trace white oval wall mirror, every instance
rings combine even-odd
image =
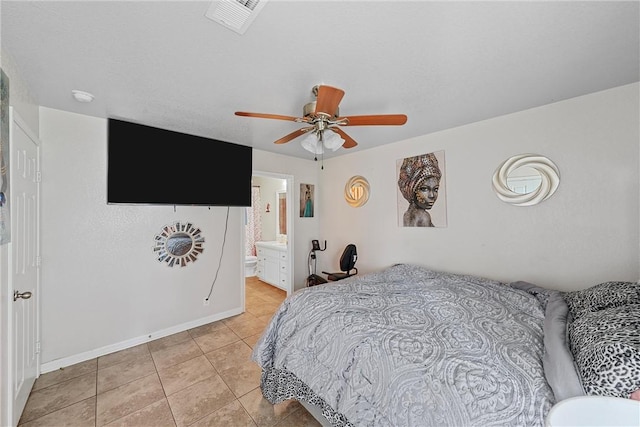
[[[520,154],[512,157],[503,162],[493,175],[492,184],[498,198],[507,203],[517,206],[529,206],[537,204],[554,194],[559,184],[559,172],[557,166],[549,159],[543,156],[535,154]]]
[[[352,176],[347,182],[345,186],[344,195],[345,199],[350,206],[355,207],[359,207],[364,205],[368,201],[370,188],[368,181],[364,177],[360,176]]]
[[[542,178],[536,169],[526,166],[522,166],[510,172],[507,178],[507,185],[510,190],[518,194],[528,194],[538,189],[542,182]]]

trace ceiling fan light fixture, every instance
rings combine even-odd
[[[319,141],[318,137],[315,132],[311,132],[303,138],[301,142],[301,146],[306,150],[314,154],[322,154],[324,151],[322,143]]]
[[[323,135],[324,147],[333,151],[338,150],[344,144],[345,140],[339,135],[332,131],[330,132],[324,132]]]

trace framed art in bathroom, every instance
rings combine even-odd
[[[314,217],[314,207],[315,203],[314,198],[314,185],[301,183],[300,186],[300,217]]]

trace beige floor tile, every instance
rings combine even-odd
[[[30,394],[22,415],[22,421],[25,422],[38,418],[79,402],[96,395],[96,373],[90,373],[79,377],[38,390]]]
[[[133,413],[165,397],[158,375],[154,374],[131,382],[114,389],[108,391],[97,396],[96,425],[101,426],[118,419]]]
[[[183,342],[151,353],[157,368],[160,369],[186,361],[202,355],[204,353],[192,338]]]
[[[95,418],[96,398],[94,396],[46,415],[24,424],[18,424],[22,427],[51,427],[55,426],[76,427],[95,426]]]
[[[261,337],[262,336],[262,332],[260,333],[243,338],[243,341],[253,349],[254,349],[257,342]]]
[[[248,414],[236,399],[232,403],[216,411],[193,424],[189,427],[256,427],[256,425]]]
[[[259,320],[260,319],[265,322],[265,323],[267,326],[273,317],[275,313],[271,313],[273,314],[266,314],[262,316],[259,316]],[[265,328],[266,330],[266,325]]]
[[[252,318],[244,322],[234,323],[228,327],[234,331],[240,338],[243,338],[260,333],[264,330],[267,324],[267,321],[266,321],[256,317]]]
[[[146,354],[149,354],[149,350],[147,344],[145,343],[126,349],[100,357],[98,359],[98,369],[102,369],[120,363],[129,362],[137,358]]]
[[[150,351],[152,352],[164,349],[173,345],[181,343],[190,339],[191,337],[188,331],[184,331],[157,339],[148,343],[147,344]]]
[[[275,427],[321,427],[322,425],[319,421],[314,418],[304,407],[302,407],[294,412],[281,421],[277,423]]]
[[[289,416],[274,426],[276,427],[322,427],[322,424],[311,415],[304,407],[299,409]]]
[[[243,341],[238,341],[205,354],[208,360],[211,362],[218,372],[220,372],[246,362],[250,360],[251,348]]]
[[[274,303],[280,304],[284,301],[285,301],[287,297],[287,293],[283,290],[279,290],[275,292],[269,292],[263,295],[262,296],[262,297],[271,302],[276,302]]]
[[[261,369],[257,364],[251,361],[247,361],[220,372],[220,375],[227,385],[232,391],[236,397],[242,396],[254,389],[259,387],[261,376]]]
[[[32,390],[35,391],[74,378],[93,372],[97,372],[97,359],[91,359],[91,360],[83,362],[43,374],[37,379]]]
[[[177,392],[198,382],[218,374],[215,369],[206,357],[203,355],[184,362],[164,368],[159,369],[158,371],[165,393],[168,396]]]
[[[275,303],[279,306],[286,298],[286,293],[283,291],[280,292],[276,294],[272,293],[270,293],[262,296],[264,299],[270,302]]]
[[[270,286],[266,287],[265,287],[257,291],[256,294],[264,296],[266,295],[270,296],[274,298],[279,298],[284,299],[286,296],[286,291],[283,290],[274,286]]]
[[[301,405],[289,402],[273,406],[264,400],[259,389],[260,370],[250,359],[253,348],[261,336],[275,309],[285,297],[284,292],[255,278],[247,278],[246,312],[236,316],[207,324],[42,375],[37,379],[26,406],[21,421],[21,427],[104,426],[156,427],[195,426],[254,427],[258,425],[271,426],[278,422],[282,425],[300,427],[313,426]],[[244,405],[254,410],[253,419]]]
[[[223,320],[218,321],[203,325],[189,330],[191,337],[194,338],[204,335],[212,333],[220,329],[225,329],[226,327]]]
[[[166,397],[129,415],[114,421],[104,427],[175,427],[176,425],[168,403]]]
[[[223,320],[222,321],[225,325],[230,327],[231,326],[237,324],[244,323],[251,320],[255,320],[256,316],[251,313],[247,312],[243,313]]]
[[[225,328],[221,328],[211,333],[200,336],[194,339],[203,352],[207,353],[230,344],[241,340],[241,338],[229,328],[225,326]]]
[[[154,363],[150,354],[146,353],[135,359],[129,362],[124,362],[99,370],[97,374],[97,393],[99,394],[137,379],[147,376],[156,372]]]
[[[257,317],[268,316],[266,315],[272,316],[276,312],[280,305],[279,303],[273,302],[264,302],[266,303],[251,305],[247,304],[246,307],[247,311]]]
[[[248,295],[246,295],[245,302],[246,303],[257,303],[264,302],[265,300],[262,295],[259,295],[256,293]]]
[[[299,410],[302,406],[299,402],[292,400],[285,401],[279,404],[273,405],[263,398],[262,393],[260,389],[255,389],[238,399],[242,405],[259,427],[273,426],[284,419],[295,411]]]
[[[235,397],[218,374],[167,397],[168,401],[177,424],[180,427],[189,425],[220,409],[234,401]]]

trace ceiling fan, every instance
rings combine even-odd
[[[306,138],[301,141],[301,145],[307,150],[315,154],[322,154],[325,147],[334,151],[341,147],[350,148],[357,146],[357,142],[341,129],[342,126],[394,125],[402,125],[406,123],[408,117],[403,114],[344,116],[339,115],[339,104],[345,93],[342,89],[326,85],[317,85],[312,88],[312,92],[317,99],[306,104],[303,109],[303,117],[298,117],[275,114],[257,113],[239,111],[234,114],[240,116],[293,121],[299,123],[303,123],[307,125],[275,141],[275,144],[283,144],[301,136],[307,134]]]

